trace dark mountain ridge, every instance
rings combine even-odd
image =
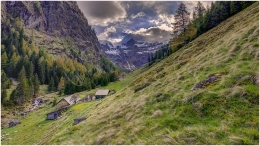
[[[11,21],[8,20],[15,18],[21,25],[25,27],[25,35],[31,38],[32,30],[34,30],[34,35],[38,38],[34,41],[36,45],[41,46],[45,48],[51,53],[55,55],[63,56],[67,56],[71,58],[76,58],[76,56],[80,56],[78,58],[92,62],[98,62],[94,59],[102,57],[101,47],[96,36],[95,32],[88,23],[88,21],[78,7],[77,2],[45,1],[36,2],[16,1],[8,1],[6,2],[1,2],[2,10],[2,24],[7,24]]]

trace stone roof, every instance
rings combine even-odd
[[[47,113],[47,115],[55,113],[59,113],[59,111],[52,111],[54,112]]]
[[[97,90],[96,95],[95,93],[96,97],[98,95],[102,95],[106,96],[109,92],[109,90],[107,89],[105,90]]]
[[[73,120],[86,120],[86,117],[82,117],[80,118],[76,118]]]
[[[75,104],[75,100],[77,103],[80,99],[77,95],[71,95],[69,96],[68,96],[60,100],[59,102],[63,100],[63,99],[70,105],[71,105]],[[75,98],[76,99],[71,98],[74,96]]]

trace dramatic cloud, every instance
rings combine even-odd
[[[116,28],[112,26],[108,28],[107,28],[101,33],[98,35],[98,38],[101,40],[105,40],[109,41],[114,44],[120,42],[122,40],[122,36],[120,35],[119,34],[116,29]]]
[[[141,41],[153,42],[158,41],[160,42],[161,41],[169,40],[170,38],[170,36],[171,28],[164,24],[159,26],[147,28],[142,28],[131,33],[134,39],[139,39]]]
[[[135,15],[132,14],[131,17],[133,19],[140,17],[146,16],[145,15],[145,13],[144,12],[140,12]]]
[[[103,26],[107,26],[109,22],[110,23],[121,20],[126,17],[126,12],[124,8],[117,2],[113,1],[81,1],[77,2],[79,7],[82,11],[87,19],[91,21],[88,22],[92,25],[96,25],[97,24]]]
[[[137,40],[150,42],[157,41],[166,41],[171,38],[170,34],[172,33],[172,24],[175,20],[174,19],[174,15],[181,1],[145,1],[141,2],[135,1],[122,1],[118,2],[114,1],[107,2],[103,1],[92,2],[88,1],[80,1],[82,2],[77,2],[80,8],[83,12],[87,19],[90,25],[95,28],[99,40],[104,40],[109,41],[114,45],[121,45],[121,42],[127,41],[132,38]],[[188,11],[192,14],[194,8],[198,3],[194,1],[185,1],[183,2],[186,6]],[[206,1],[208,2],[202,2],[205,7],[212,2]]]

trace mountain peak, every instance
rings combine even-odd
[[[136,41],[132,38],[125,43],[122,44],[125,46],[131,47],[135,45],[137,41]]]

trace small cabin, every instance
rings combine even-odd
[[[12,122],[9,122],[9,127],[17,126],[15,125],[17,124],[13,121],[10,121]]]
[[[97,90],[96,95],[95,93],[95,98],[96,100],[101,99],[102,99],[106,96],[108,95],[109,91],[110,90]]]
[[[95,95],[89,94],[84,97],[85,98],[80,99],[80,102],[89,102],[95,100]]]
[[[66,97],[60,100],[57,104],[57,105],[60,104],[67,106],[70,106],[77,103],[80,99],[77,95],[72,95],[67,97]]]
[[[17,121],[10,121],[9,123],[9,127],[11,127],[15,126],[19,124],[21,124],[20,120],[15,120]]]
[[[74,119],[74,123],[75,125],[81,122],[82,121],[86,120],[86,117],[81,117],[83,118],[78,118]]]
[[[60,112],[56,111],[50,113],[48,113],[46,119],[49,120],[55,120],[60,116]]]

